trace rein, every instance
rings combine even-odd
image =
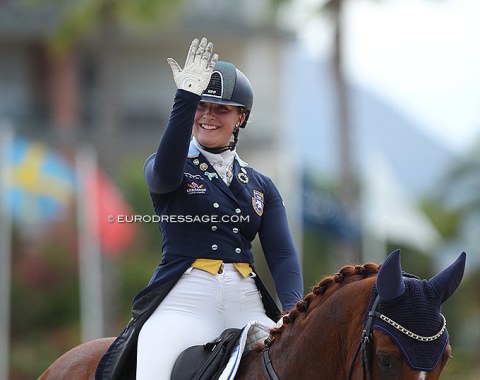
[[[267,379],[268,380],[280,380],[280,379],[274,369],[269,353],[270,346],[273,341],[273,340],[270,335],[270,337],[265,341],[264,348],[262,353],[263,359],[263,370],[264,374]]]
[[[373,304],[371,309],[368,314],[368,318],[361,336],[360,342],[358,346],[351,364],[348,375],[348,380],[352,378],[353,371],[360,352],[361,352],[362,375],[362,379],[365,380],[367,379],[367,373],[370,380],[372,377],[372,373],[370,365],[371,363],[373,343],[373,323],[374,319],[378,313],[376,311],[377,306],[380,300],[380,296],[377,296]]]

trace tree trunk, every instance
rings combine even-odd
[[[352,131],[350,113],[348,89],[343,71],[343,11],[345,4],[345,0],[338,0],[334,2],[333,18],[334,28],[334,38],[332,62],[332,68],[335,85],[337,124],[337,145],[339,170],[340,200],[346,211],[348,220],[356,225],[357,203],[357,194],[355,177],[353,171],[353,163],[352,156],[354,146],[352,143]],[[344,261],[349,261],[353,260],[358,261],[360,257],[356,243],[351,241],[342,241],[337,248],[337,259]]]

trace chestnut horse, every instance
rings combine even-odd
[[[442,303],[452,295],[460,283],[464,272],[466,256],[463,252],[454,263],[428,281],[401,272],[400,253],[398,249],[390,255],[381,266],[371,263],[355,266],[344,266],[337,274],[325,278],[283,318],[283,325],[273,330],[263,346],[244,355],[235,379],[266,379],[270,380],[287,379],[401,379],[424,380],[438,379],[451,354],[445,320],[440,311]],[[106,338],[88,342],[71,350],[58,359],[40,376],[39,380],[64,379],[94,379],[97,364],[114,339]]]

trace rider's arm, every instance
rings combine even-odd
[[[145,180],[151,192],[160,194],[170,192],[174,190],[180,185],[182,181],[185,162],[188,152],[195,112],[201,97],[193,93],[182,90],[177,90],[173,107],[167,127],[159,145],[157,152],[149,157],[145,162],[144,173]]]
[[[274,280],[277,293],[282,305],[283,311],[288,312],[297,302],[303,298],[303,282],[300,265],[297,254],[291,234],[283,201],[275,185],[269,179],[269,192],[266,196],[266,202],[259,235],[262,247],[271,273]]]

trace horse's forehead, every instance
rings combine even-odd
[[[429,284],[427,280],[422,280],[415,278],[404,278],[405,288],[405,292],[403,296],[404,300],[401,301],[411,304],[417,304],[422,305],[426,307],[440,311],[441,306],[441,302],[433,287]]]
[[[412,329],[419,335],[427,336],[431,332],[438,332],[435,322],[442,324],[443,320],[440,313],[441,309],[441,302],[431,285],[427,281],[414,278],[405,278],[405,293],[401,296],[392,300],[381,300],[377,307],[377,311],[394,320],[409,330]],[[371,296],[371,304],[377,295],[376,287],[374,286]]]
[[[419,336],[428,337],[436,335],[441,329],[443,325],[443,318],[441,314],[441,302],[434,290],[427,281],[414,278],[405,278],[405,294],[395,299],[387,301],[380,301],[377,307],[377,311],[400,325],[405,329]],[[411,367],[420,370],[430,370],[436,367],[448,342],[448,335],[446,331],[437,339],[431,342],[423,342],[415,339],[395,328],[390,324],[377,318],[374,323],[374,328],[382,331],[388,335],[401,350]],[[370,309],[377,294],[376,287],[374,285],[371,296]]]

